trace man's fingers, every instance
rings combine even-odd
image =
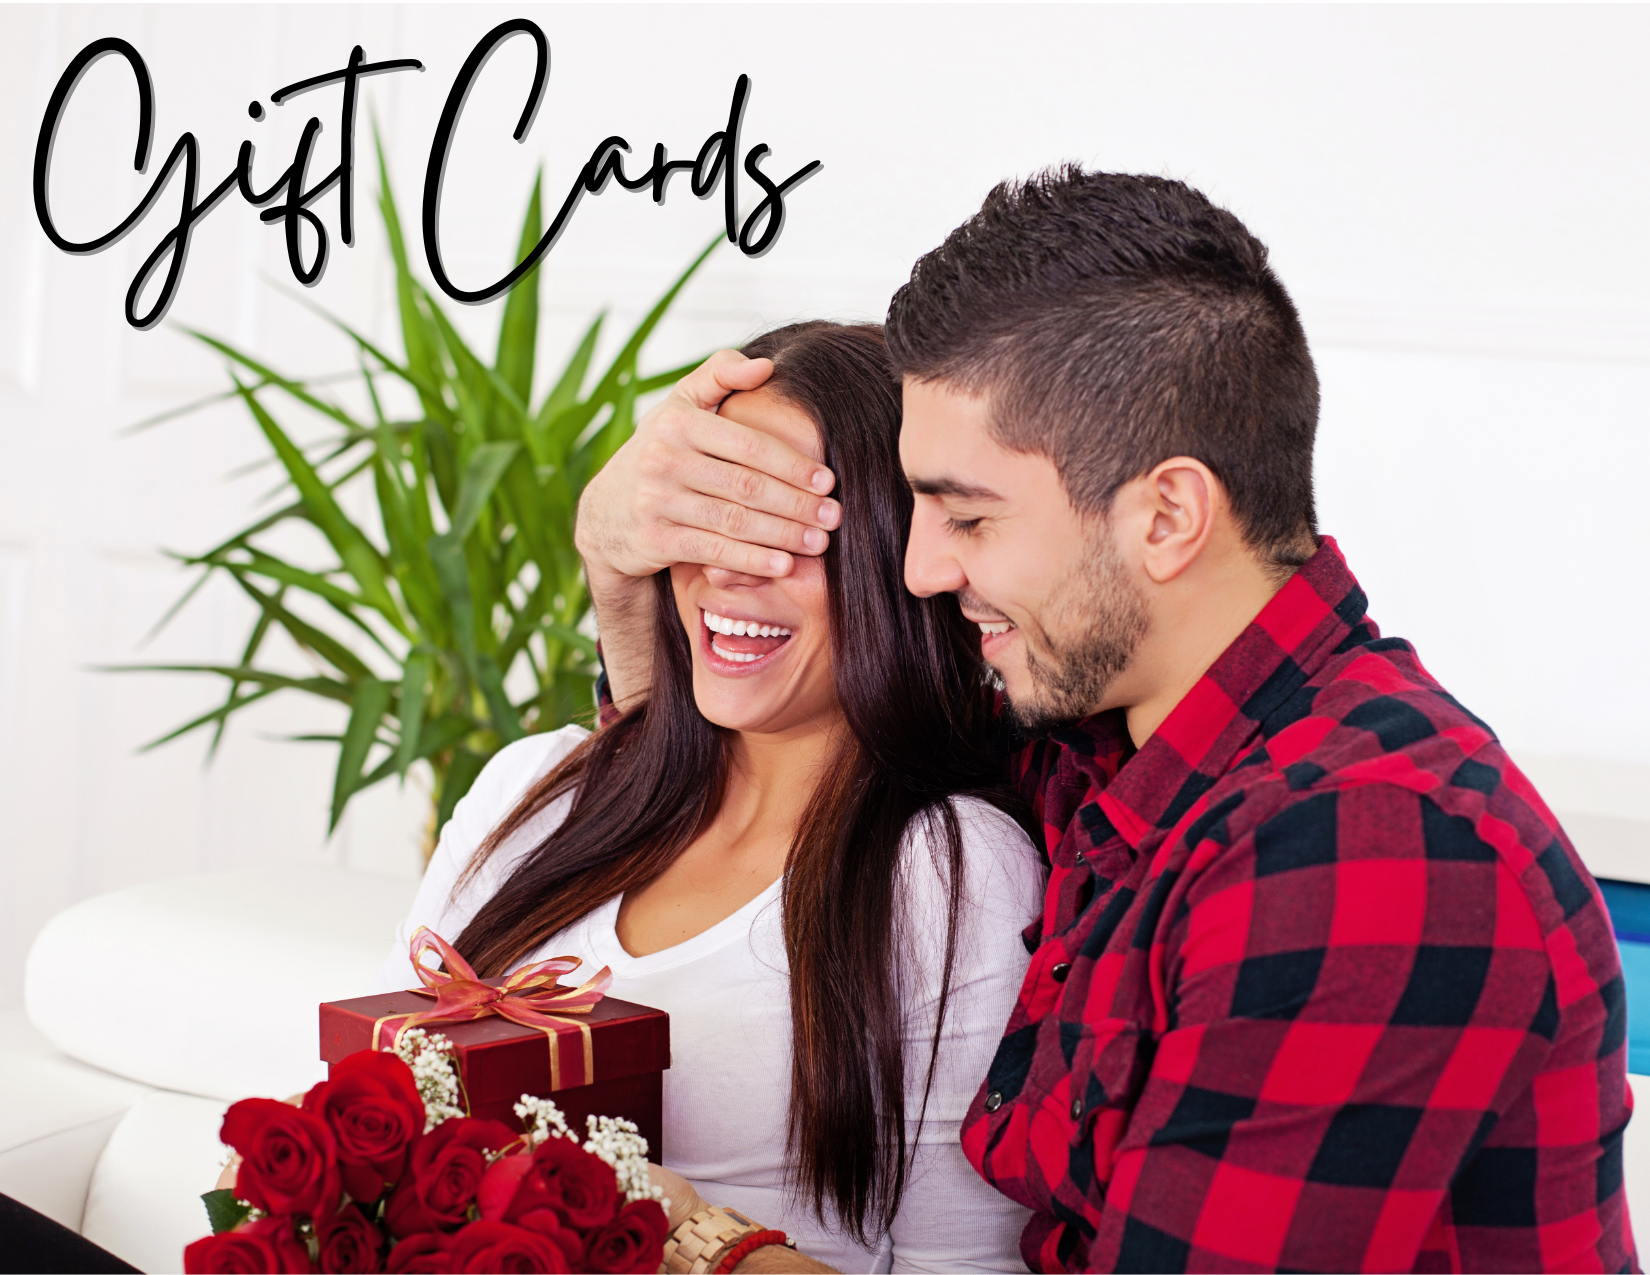
[[[800,528],[821,529],[819,539],[800,542],[770,540],[759,535],[747,536],[783,549],[821,552],[825,546],[824,531],[834,530],[841,522],[841,510],[836,501],[800,490],[758,471],[698,453],[678,470],[676,476],[685,491],[745,509],[753,515],[765,515]],[[666,514],[674,519],[740,536],[739,530],[725,524],[725,518],[714,523],[704,522],[690,513],[686,515]],[[762,522],[755,522],[753,530],[767,525]]]
[[[689,490],[677,491],[660,503],[658,513],[661,521],[691,530],[711,532],[759,548],[775,549],[794,554],[818,555],[829,546],[829,534],[820,528],[759,511],[747,504]]]
[[[745,574],[770,577],[780,577],[789,574],[794,561],[789,554],[690,526],[675,526],[665,533],[661,547],[664,558],[669,561],[721,567]]]
[[[794,486],[823,496],[835,485],[830,469],[769,435],[714,415],[717,407],[731,393],[759,388],[773,372],[771,359],[748,359],[733,350],[722,350],[677,383],[673,393],[685,409],[689,445],[736,463],[750,465]]]
[[[797,490],[799,497],[807,498],[815,504],[815,512],[827,518],[839,518],[840,510],[835,501],[818,500],[834,487],[834,474],[816,459],[794,448],[770,434],[706,412],[690,412],[681,419],[685,443],[693,450],[768,477]],[[796,515],[806,521],[815,521],[813,514],[805,514],[799,505]],[[790,515],[785,509],[772,509],[768,511]],[[820,524],[834,527],[834,521]]]
[[[767,359],[750,359],[734,350],[723,349],[717,352],[675,385],[673,392],[702,410],[712,411],[731,393],[756,389],[772,374],[773,362]]]

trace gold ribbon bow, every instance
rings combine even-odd
[[[496,987],[483,982],[459,953],[427,927],[421,926],[411,942],[410,954],[414,969],[425,986],[411,991],[436,998],[436,1005],[428,1011],[384,1016],[374,1023],[371,1048],[378,1051],[383,1025],[401,1018],[388,1047],[393,1049],[407,1030],[430,1023],[472,1021],[492,1014],[544,1032],[548,1040],[552,1091],[563,1089],[557,1037],[571,1029],[580,1032],[583,1048],[583,1076],[574,1086],[588,1084],[594,1080],[592,1031],[585,1021],[565,1015],[586,1015],[602,998],[613,977],[608,966],[577,988],[561,984],[558,979],[583,964],[579,957],[561,956],[515,971]],[[427,967],[420,958],[427,950],[437,952],[446,971]]]

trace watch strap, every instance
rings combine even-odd
[[[748,1237],[761,1233],[766,1229],[735,1210],[719,1206],[713,1206],[696,1213],[676,1228],[664,1245],[664,1271],[672,1275],[708,1275],[715,1271],[724,1254]]]

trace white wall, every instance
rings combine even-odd
[[[184,678],[103,675],[90,666],[136,659],[232,658],[249,620],[234,596],[208,595],[141,653],[138,641],[184,584],[159,548],[198,549],[239,524],[268,490],[270,476],[227,477],[261,452],[248,420],[228,406],[126,438],[122,426],[224,385],[223,369],[171,328],[136,334],[119,317],[127,279],[164,230],[161,211],[122,244],[94,258],[55,252],[34,222],[27,181],[42,107],[63,65],[92,38],[125,35],[148,59],[157,87],[156,161],[186,127],[202,138],[207,182],[227,172],[242,136],[263,144],[262,175],[284,165],[307,106],[328,121],[316,172],[330,166],[336,89],[295,101],[253,126],[244,105],[280,85],[339,66],[357,41],[370,59],[417,56],[427,71],[374,81],[365,100],[381,121],[406,216],[414,213],[431,129],[459,62],[494,21],[530,13],[553,42],[552,81],[526,146],[505,139],[525,90],[526,46],[506,47],[474,94],[448,175],[445,221],[453,274],[470,284],[503,272],[535,165],[559,193],[599,138],[620,132],[644,158],[656,140],[689,157],[723,119],[737,73],[754,77],[746,142],[768,141],[778,174],[818,157],[825,170],[795,193],[780,245],[759,261],[723,249],[655,344],[659,366],[794,316],[878,317],[914,258],[974,209],[993,181],[1063,159],[1187,178],[1239,213],[1266,242],[1306,313],[1326,392],[1318,474],[1323,528],[1339,537],[1385,628],[1415,640],[1430,668],[1503,733],[1596,861],[1621,874],[1650,846],[1646,571],[1650,518],[1639,488],[1650,461],[1650,77],[1650,13],[1644,7],[651,7],[0,6],[0,1007],[16,1001],[20,958],[43,918],[88,893],[167,875],[291,857],[415,873],[424,795],[381,789],[326,841],[331,751],[270,738],[333,724],[310,703],[277,701],[236,726],[210,769],[197,742],[135,756],[135,746],[209,704],[214,688]],[[617,189],[585,201],[547,268],[545,358],[559,358],[580,322],[602,303],[631,319],[719,222],[681,186],[662,209]],[[200,228],[172,323],[206,326],[302,372],[348,368],[347,349],[260,274],[286,277],[279,233],[229,201]],[[60,135],[54,198],[67,232],[97,233],[133,205],[133,92],[119,63],[93,71]],[[362,111],[358,245],[337,255],[312,297],[387,339],[393,330]],[[498,307],[464,311],[467,329],[490,335]]]

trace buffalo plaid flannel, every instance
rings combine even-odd
[[[1327,539],[1135,754],[1116,712],[1034,742],[1019,755],[1019,775],[1043,822],[1052,867],[1043,920],[1026,932],[1034,956],[1006,1035],[963,1129],[964,1150],[988,1182],[1035,1211],[1021,1245],[1032,1270],[1626,1270],[1637,1264],[1622,1188],[1622,1134],[1629,1115],[1623,985],[1611,927],[1597,888],[1552,815],[1488,730],[1428,676],[1407,642],[1381,638],[1334,542]]]

